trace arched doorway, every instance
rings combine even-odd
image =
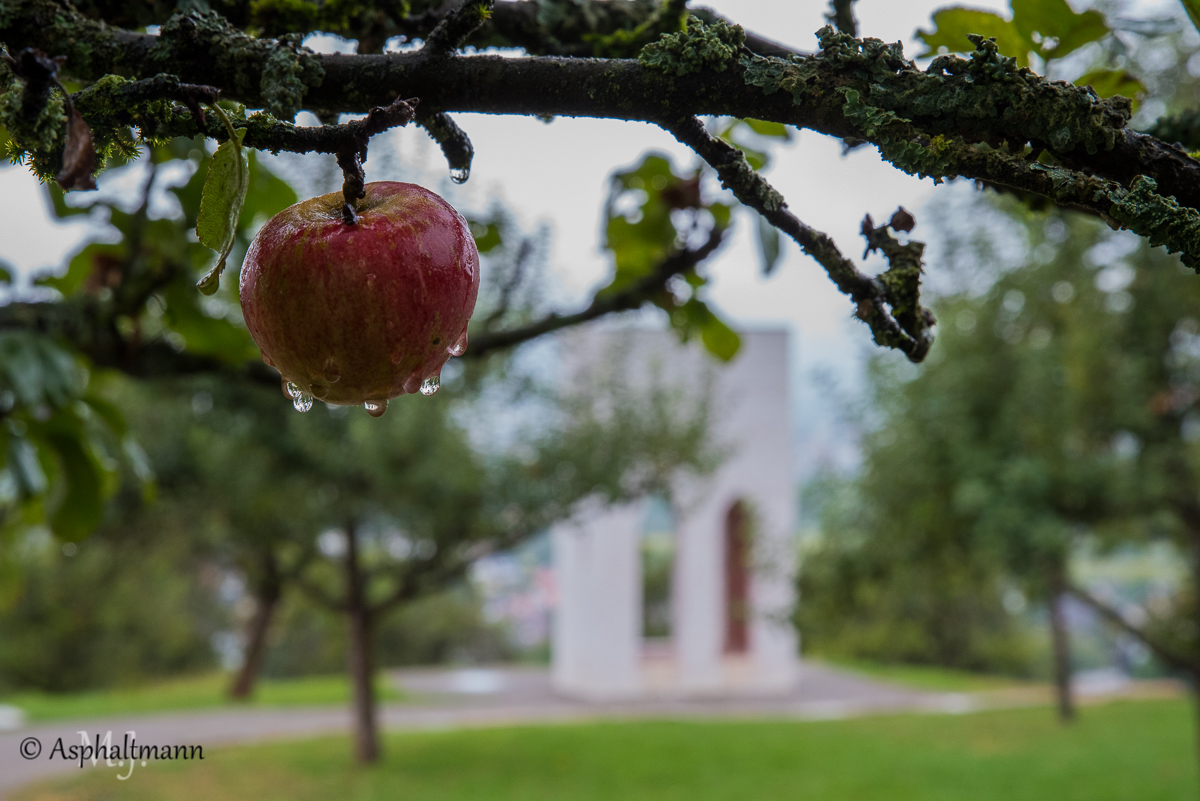
[[[730,506],[725,518],[724,535],[724,587],[725,611],[724,652],[728,654],[743,654],[749,652],[749,563],[751,536],[751,517],[749,508],[744,501],[738,500]]]

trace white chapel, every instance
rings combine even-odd
[[[788,335],[783,329],[743,332],[740,353],[729,363],[720,363],[697,346],[681,346],[672,332],[636,330],[581,331],[565,348],[576,377],[604,363],[631,381],[654,379],[682,387],[708,386],[714,406],[712,436],[727,455],[717,471],[703,479],[680,479],[670,501],[672,528],[661,621],[646,612],[658,585],[646,583],[646,523],[652,500],[599,509],[557,527],[552,533],[554,568],[559,597],[552,630],[552,674],[555,690],[561,695],[600,701],[644,698],[735,697],[787,694],[795,687],[799,675],[798,642],[792,623],[795,567],[795,481],[788,392]]]

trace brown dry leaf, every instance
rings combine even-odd
[[[889,226],[895,231],[900,232],[911,232],[915,226],[916,222],[912,214],[901,206],[893,215],[889,222]]]
[[[93,175],[95,169],[96,153],[90,129],[82,116],[73,108],[70,108],[66,141],[63,157],[63,168],[55,178],[64,191],[81,190],[93,190],[97,188]]]

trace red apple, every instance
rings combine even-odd
[[[261,228],[247,252],[240,280],[241,304],[246,324],[267,363],[279,370],[298,409],[306,411],[314,398],[338,405],[364,405],[374,415],[382,414],[390,398],[419,391],[432,395],[446,360],[465,351],[467,323],[476,303],[480,276],[478,252],[465,219],[441,197],[417,185],[397,182],[367,183],[365,196],[356,206],[357,222],[347,225],[342,216],[343,194],[336,192],[298,203],[279,213]]]

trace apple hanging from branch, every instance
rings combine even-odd
[[[295,204],[268,221],[250,245],[241,275],[240,294],[245,323],[267,362],[279,371],[298,410],[307,411],[315,398],[336,405],[363,405],[374,417],[384,413],[389,399],[408,393],[432,394],[437,388],[445,361],[466,351],[468,321],[475,307],[480,278],[478,252],[465,219],[443,198],[415,184],[396,182],[366,183],[364,196],[354,206],[356,220],[350,225],[344,219],[345,194],[335,192]]]

